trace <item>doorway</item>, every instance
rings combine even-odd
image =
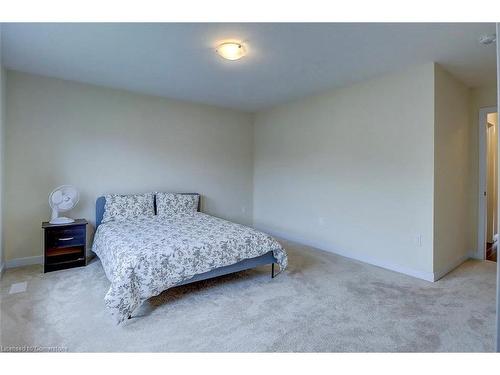
[[[497,250],[499,242],[498,225],[498,212],[497,208],[498,196],[498,139],[499,135],[498,120],[498,115],[496,106],[480,109],[479,118],[479,154],[480,158],[479,179],[479,209],[478,232],[478,252],[477,257],[484,260],[497,261]]]

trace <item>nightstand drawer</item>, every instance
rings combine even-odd
[[[61,228],[57,228],[51,229],[47,239],[46,247],[52,248],[71,247],[85,244],[85,227],[81,227]]]

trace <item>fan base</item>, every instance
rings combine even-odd
[[[76,220],[70,218],[64,217],[57,217],[55,218],[50,220],[49,223],[52,224],[65,224],[72,223]]]

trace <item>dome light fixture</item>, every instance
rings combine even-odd
[[[230,60],[237,60],[245,56],[246,52],[245,46],[243,44],[236,42],[225,42],[218,45],[216,49],[217,54],[218,54],[225,59]]]

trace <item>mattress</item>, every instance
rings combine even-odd
[[[280,267],[280,272],[287,267],[287,254],[280,244],[271,236],[251,228],[198,212],[193,214],[181,215],[170,218],[149,217],[123,221],[112,221],[99,225],[94,237],[93,250],[100,259],[111,286],[105,297],[105,304],[118,323],[126,319],[147,299],[196,275],[218,268],[234,264],[246,259],[257,257],[272,251]]]

